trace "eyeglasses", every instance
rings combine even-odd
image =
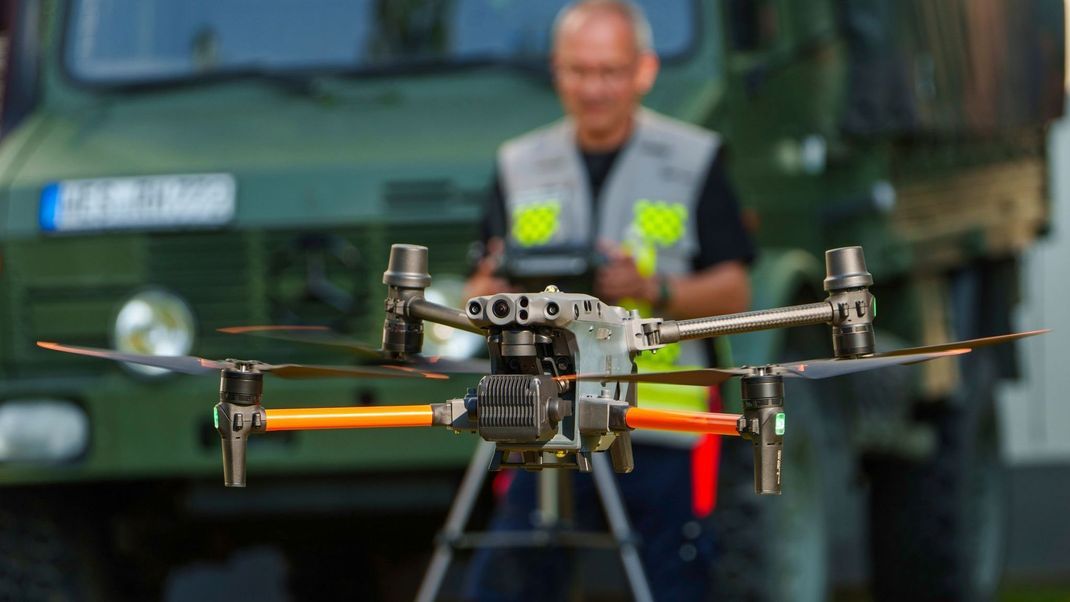
[[[630,63],[626,65],[591,67],[576,65],[555,65],[555,74],[565,84],[578,84],[591,80],[605,86],[620,86],[625,84],[635,75],[636,63]]]

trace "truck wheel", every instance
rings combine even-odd
[[[1007,530],[1007,508],[994,401],[990,390],[974,403],[944,404],[926,409],[924,419],[932,424],[938,439],[938,452],[931,458],[918,462],[899,459],[883,459],[868,462],[871,479],[870,517],[873,587],[876,600],[988,600],[994,597],[1002,570]]]
[[[752,447],[749,441],[733,438],[723,439],[717,504],[711,518],[717,537],[717,550],[712,571],[713,600],[781,601],[790,600],[804,602],[825,600],[827,590],[829,531],[827,524],[823,467],[828,448],[825,431],[817,414],[819,398],[815,384],[792,379],[787,385],[785,396],[786,423],[782,496],[759,496],[754,492]]]
[[[64,511],[37,496],[23,495],[19,492],[4,492],[0,501],[0,599],[35,601],[71,601],[103,599],[97,573],[91,569],[95,563],[86,540],[88,530],[76,525],[73,516],[85,517],[73,507]],[[72,517],[71,520],[57,520],[59,516]]]

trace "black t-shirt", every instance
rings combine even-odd
[[[724,261],[737,260],[749,264],[756,257],[756,249],[752,239],[743,227],[737,197],[728,180],[724,165],[723,149],[717,152],[711,161],[695,210],[695,220],[699,247],[697,255],[693,259],[693,269],[698,271]],[[590,197],[594,203],[592,220],[597,223],[599,195],[622,149],[617,149],[609,152],[581,154],[591,188]],[[483,224],[482,234],[484,243],[492,237],[504,237],[507,230],[506,208],[500,175],[496,173]]]

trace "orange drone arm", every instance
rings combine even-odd
[[[426,427],[432,426],[433,413],[431,405],[411,405],[405,406],[349,407],[325,408],[265,409],[265,431],[271,431],[318,429],[353,428]]]
[[[265,431],[324,429],[378,428],[405,427],[433,427],[433,411],[430,405],[273,409],[265,409]],[[713,413],[647,409],[634,407],[628,409],[625,418],[627,426],[634,429],[647,429],[707,433],[726,436],[738,436],[737,423],[741,415]]]
[[[737,424],[741,414],[730,414],[651,409],[633,407],[628,409],[625,418],[626,425],[634,429],[648,429],[708,433],[726,436],[739,436]]]

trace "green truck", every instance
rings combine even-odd
[[[0,137],[0,547],[29,551],[0,558],[0,591],[159,593],[170,566],[260,541],[285,541],[295,551],[339,542],[339,517],[364,525],[352,541],[381,597],[390,598],[390,576],[415,574],[474,442],[436,431],[303,432],[255,440],[249,449],[249,489],[224,491],[211,415],[215,380],[148,371],[39,349],[42,340],[151,353],[330,363],[348,360],[335,350],[220,333],[221,327],[257,324],[323,324],[375,345],[382,327],[383,270],[391,242],[428,245],[436,300],[458,304],[499,142],[560,116],[546,62],[552,20],[561,3],[484,0],[334,3],[80,0],[15,0],[5,17],[9,44]],[[731,150],[733,176],[763,254],[753,270],[755,308],[820,299],[823,249],[862,243],[880,302],[878,345],[923,344],[1004,331],[1015,296],[1017,257],[1046,226],[1044,129],[1063,107],[1063,3],[1053,0],[984,3],[875,0],[676,0],[646,3],[663,67],[649,107],[721,131]],[[790,392],[792,425],[783,497],[763,500],[752,495],[748,448],[726,443],[715,519],[726,545],[713,571],[725,597],[819,600],[836,583],[870,577],[879,595],[894,599],[905,580],[939,597],[991,594],[1000,575],[999,462],[991,392],[997,379],[1015,374],[1010,353],[975,353],[969,360]],[[420,403],[461,394],[473,379],[456,378],[447,386],[398,381],[272,381],[264,394],[268,407]],[[736,364],[828,355],[828,334],[804,330],[734,337]],[[482,341],[451,329],[428,329],[429,353],[477,354]],[[303,569],[291,567],[291,585],[302,583]]]

